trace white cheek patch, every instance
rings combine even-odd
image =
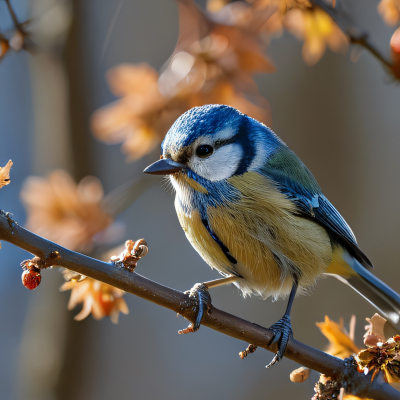
[[[207,158],[199,158],[195,154],[189,162],[189,166],[192,171],[210,181],[217,181],[230,178],[236,171],[242,159],[242,147],[238,144],[232,143],[223,146],[214,151],[212,155]]]

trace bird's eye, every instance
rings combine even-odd
[[[201,158],[205,158],[209,156],[213,153],[214,150],[212,146],[210,145],[201,145],[196,148],[196,155]]]

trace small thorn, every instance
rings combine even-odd
[[[265,368],[269,368],[271,367],[280,361],[280,358],[278,354],[275,354],[275,355],[269,364],[266,365]]]

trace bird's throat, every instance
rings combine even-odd
[[[170,177],[173,179],[175,179],[178,184],[179,185],[184,187],[187,186],[198,192],[205,194],[209,194],[206,188],[199,183],[193,179],[188,177],[186,174],[182,173],[177,173]]]

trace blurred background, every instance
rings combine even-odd
[[[110,145],[104,142],[121,142],[125,133],[110,135],[112,122],[119,129],[129,117],[116,112],[110,117],[103,107],[119,99],[138,82],[136,74],[113,78],[112,91],[105,76],[116,65],[146,63],[156,71],[165,70],[164,81],[172,82],[184,72],[166,63],[174,50],[179,32],[179,16],[177,2],[161,0],[108,1],[14,0],[12,4],[20,21],[32,19],[28,28],[37,46],[33,53],[9,51],[0,62],[0,166],[12,158],[11,184],[1,190],[1,208],[13,213],[16,220],[23,224],[35,209],[28,200],[45,203],[36,193],[27,191],[26,179],[31,176],[47,177],[53,170],[66,169],[77,182],[87,175],[98,176],[106,193],[114,193],[117,204],[121,200],[113,190],[141,177],[143,167],[159,156],[159,142],[166,131],[169,120],[189,104],[221,98],[219,91],[208,97],[201,92],[194,100],[190,85],[176,95],[165,85],[163,95],[174,99],[173,108],[154,115],[162,121],[161,126],[142,127],[132,146]],[[260,349],[243,361],[237,356],[248,344],[203,327],[195,334],[178,336],[176,332],[186,326],[186,321],[167,310],[131,295],[124,296],[130,311],[129,315],[121,315],[117,326],[107,318],[97,321],[90,316],[82,321],[73,320],[79,309],[67,311],[69,292],[58,292],[64,279],[58,272],[44,271],[42,284],[31,293],[21,285],[19,263],[30,255],[7,243],[2,243],[0,260],[3,277],[0,281],[0,391],[2,399],[84,400],[174,398],[209,399],[310,398],[318,375],[314,372],[308,382],[296,384],[289,382],[289,372],[299,366],[286,358],[272,370],[264,368],[273,355]],[[236,103],[264,118],[312,170],[327,196],[340,211],[356,233],[360,245],[376,266],[375,274],[400,292],[398,245],[400,220],[399,205],[400,92],[398,84],[369,53],[343,49],[345,54],[326,52],[317,63],[306,54],[302,42],[285,30],[261,45],[267,58],[249,70],[257,85],[243,79],[226,98],[236,96]],[[186,240],[175,215],[172,191],[153,176],[151,184],[142,182],[129,192],[128,200],[135,201],[128,208],[118,207],[111,244],[121,243],[126,239],[146,238],[151,252],[139,263],[138,272],[165,285],[184,291],[195,283],[218,277],[201,259]],[[325,278],[307,295],[296,299],[292,319],[296,339],[322,349],[328,344],[314,324],[328,315],[335,320],[343,317],[347,325],[352,313],[357,316],[356,338],[361,345],[364,319],[374,314],[374,309],[349,288],[332,278]],[[235,287],[224,287],[210,292],[215,306],[267,327],[280,318],[286,305],[284,301],[273,302],[255,297],[243,299]],[[371,39],[387,56],[393,28],[384,23],[376,10],[377,2],[370,0],[360,3],[349,0],[345,5],[357,24],[368,29]],[[151,73],[145,73],[137,101],[141,105],[153,90]],[[0,26],[13,29],[5,4],[0,3]],[[90,254],[104,247],[104,238],[93,247],[85,249]],[[138,139],[146,127],[148,141]],[[242,93],[249,94],[251,105],[241,98]],[[19,195],[24,187],[26,208]],[[183,18],[193,22],[181,9],[181,28]],[[187,44],[180,40],[187,55]]]

